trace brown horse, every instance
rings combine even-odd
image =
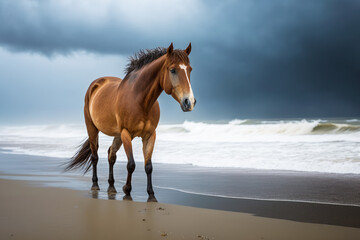
[[[184,50],[174,50],[172,42],[168,48],[158,48],[151,50],[141,51],[131,58],[126,70],[127,74],[123,80],[115,77],[103,77],[92,82],[85,96],[84,112],[88,138],[67,165],[66,170],[82,167],[87,172],[92,166],[93,172],[92,182],[93,180],[92,190],[99,190],[97,174],[98,150],[98,135],[99,131],[114,137],[112,145],[108,148],[109,174],[109,181],[108,193],[116,192],[114,185],[113,169],[116,159],[116,153],[123,143],[128,160],[127,168],[128,174],[126,183],[123,187],[126,199],[131,199],[130,193],[132,188],[131,183],[132,174],[135,168],[135,163],[132,150],[132,139],[136,137],[142,137],[145,168],[147,176],[147,191],[149,195],[148,201],[156,201],[153,190],[151,177],[152,171],[152,163],[151,159],[156,136],[156,129],[159,121],[160,113],[159,104],[157,100],[163,90],[178,102],[184,112],[193,110],[196,102],[191,88],[190,77],[191,68],[188,56],[191,51],[191,44]]]

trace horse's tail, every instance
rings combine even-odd
[[[92,165],[91,158],[92,151],[91,153],[91,151],[89,139],[86,139],[84,143],[81,145],[80,145],[79,149],[67,164],[66,163],[65,171],[68,171],[72,169],[76,169],[80,168],[84,171],[84,175],[87,171],[89,171]]]

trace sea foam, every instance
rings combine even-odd
[[[357,119],[343,120],[303,120],[289,121],[273,120],[269,121],[259,120],[240,120],[236,119],[227,123],[215,124],[211,123],[186,121],[181,124],[160,124],[157,130],[157,139],[153,156],[153,162],[177,164],[190,164],[203,167],[232,168],[245,168],[271,170],[312,171],[334,173],[345,173],[360,174],[360,123]],[[87,137],[85,125],[44,125],[40,126],[24,126],[0,127],[0,151],[10,153],[36,155],[54,157],[70,158],[75,152],[81,141]],[[113,138],[100,134],[100,147],[99,152],[100,158],[107,158],[107,149],[111,144]],[[137,138],[133,142],[134,153],[136,161],[143,161],[141,140]],[[118,154],[118,161],[127,161],[124,152],[121,148]],[[100,161],[100,164],[107,164],[107,161]]]

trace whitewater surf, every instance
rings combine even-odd
[[[186,164],[205,167],[230,168],[242,168],[272,170],[307,171],[314,172],[360,174],[360,120],[356,119],[288,120],[240,120],[236,119],[229,122],[221,123],[192,122],[186,121],[180,124],[160,124],[157,131],[157,140],[153,157],[153,161],[157,163]],[[73,155],[75,148],[86,135],[86,131],[84,125],[40,125],[36,126],[0,126],[0,151],[10,153],[68,158]],[[100,147],[99,154],[100,158],[107,158],[107,149],[111,144],[112,138],[100,134]],[[135,161],[143,162],[141,139],[135,139],[133,143]],[[126,161],[126,157],[122,148],[118,153],[118,161]],[[108,164],[103,159],[99,164]]]

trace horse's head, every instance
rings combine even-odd
[[[167,50],[165,63],[164,66],[164,76],[161,82],[161,86],[167,94],[171,94],[174,99],[179,103],[181,107],[184,112],[192,111],[196,103],[196,99],[194,97],[190,81],[190,73],[192,69],[189,60],[188,56],[191,51],[191,42],[185,50],[173,50],[173,44],[171,43]]]

